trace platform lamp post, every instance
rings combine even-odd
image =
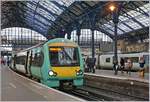
[[[118,60],[117,51],[117,28],[119,20],[119,14],[118,5],[113,4],[111,5],[110,5],[109,9],[110,9],[112,13],[112,17],[114,25],[114,60],[112,61],[117,62],[114,64],[117,64]]]

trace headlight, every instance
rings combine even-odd
[[[81,73],[77,72],[75,73],[78,75]]]
[[[53,71],[49,71],[49,75],[52,76],[54,74]]]
[[[48,73],[50,76],[56,76],[57,74],[57,73],[52,71],[51,69]]]
[[[82,75],[83,73],[83,71],[81,70],[80,70],[76,71],[76,73],[77,77],[78,75]]]

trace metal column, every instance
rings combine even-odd
[[[81,28],[77,27],[77,31],[78,41],[78,46],[80,43],[80,29]]]
[[[78,35],[78,46],[80,43],[80,35]]]
[[[119,13],[118,8],[117,11],[116,9],[114,13],[113,11],[113,16],[114,30],[114,61],[118,62],[117,49],[117,28],[119,20],[118,16],[119,18]]]
[[[95,18],[96,20],[96,16],[97,12],[92,12],[89,16],[88,14],[88,19],[90,24],[90,28],[92,32],[92,40],[91,44],[92,50],[92,58],[96,57],[95,56],[95,52],[94,41],[94,33],[96,21]]]
[[[96,57],[95,56],[95,52],[94,41],[94,30],[92,28],[92,44],[91,42],[92,48],[92,58]]]
[[[115,29],[114,36],[115,34],[114,39],[114,60],[118,62],[117,47],[117,24],[115,24]]]

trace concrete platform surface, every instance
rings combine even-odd
[[[14,72],[5,66],[1,66],[0,71],[1,69],[1,101],[83,101],[83,100],[78,98],[65,93],[59,91],[51,88],[45,87],[45,86],[26,78],[19,75]]]
[[[139,72],[131,72],[131,75],[127,74],[125,70],[124,73],[120,73],[122,72],[120,71],[119,70],[117,75],[114,75],[114,71],[112,70],[105,70],[97,69],[96,68],[95,73],[93,73],[89,72],[84,74],[99,76],[105,77],[116,78],[121,79],[136,80],[137,81],[149,83],[149,73],[145,73],[145,77],[143,78],[139,77]]]

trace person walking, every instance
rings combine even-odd
[[[121,58],[120,63],[121,74],[122,73],[123,73],[125,67],[125,63],[123,58]]]
[[[7,64],[8,68],[10,64],[10,60],[8,59],[7,59]]]
[[[139,62],[140,69],[139,72],[140,75],[138,75],[142,78],[144,78],[144,70],[145,72],[144,68],[145,62],[144,57],[140,57]]]
[[[133,64],[131,60],[132,59],[127,59],[127,75],[129,72],[129,75],[131,75],[131,71]]]

